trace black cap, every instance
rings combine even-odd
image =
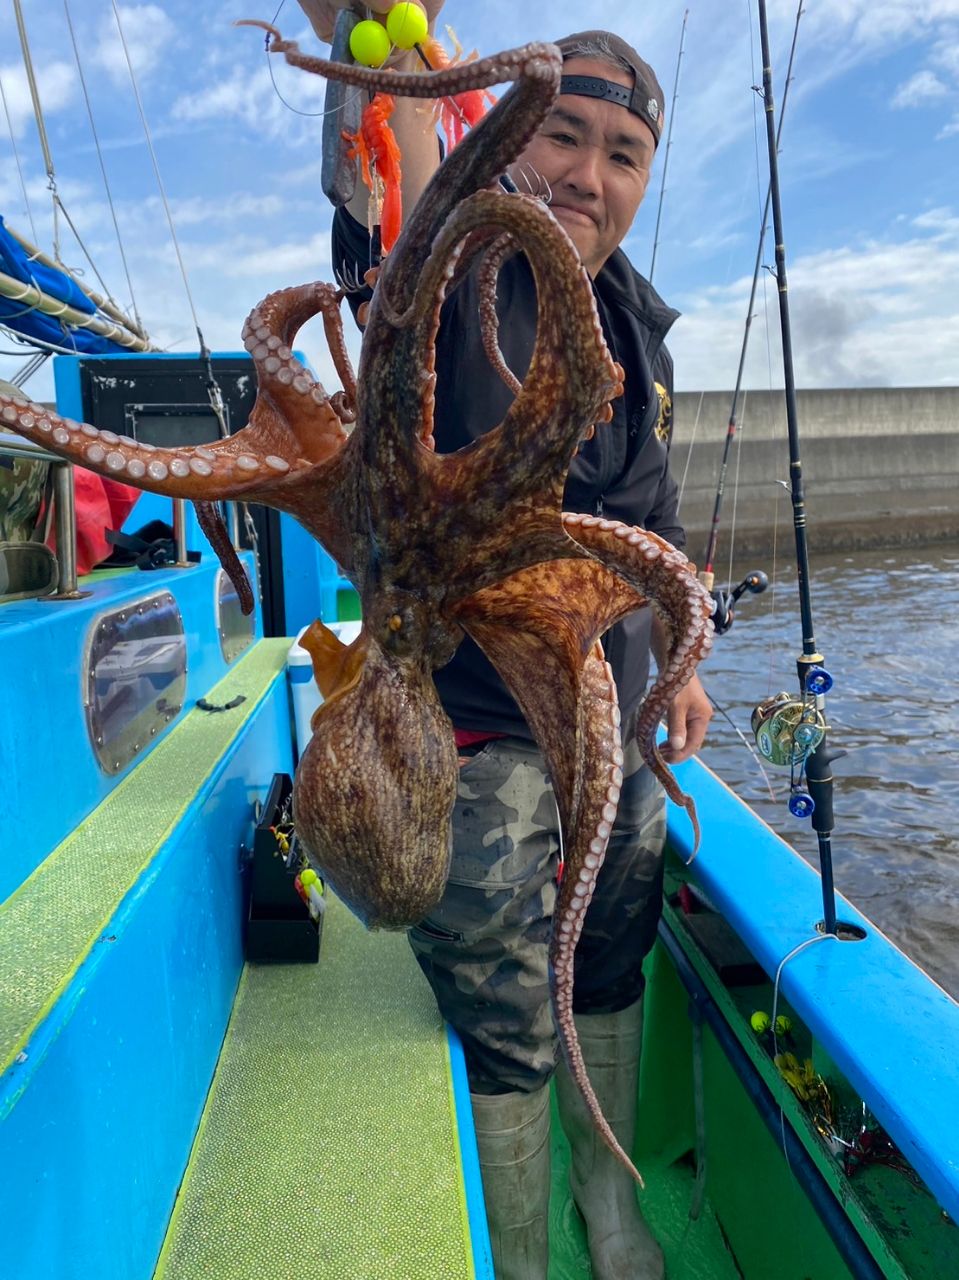
[[[622,85],[592,76],[561,76],[560,92],[608,100],[623,106],[650,126],[656,144],[662,136],[665,100],[662,89],[653,70],[625,40],[611,32],[600,30],[591,30],[573,34],[556,41],[565,61],[570,58],[590,56],[580,52],[580,46],[592,44],[608,51],[628,65],[634,75],[634,84],[631,90]]]

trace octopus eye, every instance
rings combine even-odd
[[[394,632],[397,632],[401,630],[403,626],[403,618],[398,614],[394,614],[389,619],[387,624],[390,630]]]

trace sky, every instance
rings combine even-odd
[[[959,382],[959,0],[805,0],[783,131],[780,166],[795,367],[799,387],[951,385]],[[232,25],[237,18],[274,19],[279,0],[170,0],[118,6],[199,323],[212,350],[238,350],[243,319],[266,293],[312,279],[331,279],[329,207],[320,188],[320,141],[325,82],[271,58],[274,86],[261,33]],[[442,17],[466,48],[484,54],[591,26],[619,31],[658,70],[672,127],[654,284],[682,314],[670,334],[678,390],[730,389],[735,380],[768,173],[761,99],[754,89],[762,75],[755,0],[662,0],[655,6],[596,0],[555,0],[543,9],[509,0],[447,0]],[[84,245],[59,218],[61,257],[99,289],[83,248],[123,308],[136,308],[157,346],[177,353],[197,350],[195,331],[110,0],[22,0],[60,198]],[[0,75],[9,119],[0,116],[0,215],[49,254],[55,245],[53,205],[9,0],[0,6]],[[782,385],[776,282],[764,270],[752,330],[745,385],[763,389]],[[647,195],[623,247],[640,271],[649,273],[667,147],[663,143]],[[779,105],[796,13],[795,0],[769,0],[775,99]],[[70,38],[70,13],[130,276],[125,275]],[[324,53],[295,0],[284,0],[275,22],[307,52]],[[313,322],[297,342],[329,390],[336,388],[320,325]],[[37,400],[53,395],[49,364],[26,385]],[[10,376],[25,357],[0,354],[0,377]],[[678,60],[684,12],[688,10],[683,56]],[[767,237],[764,262],[773,265],[772,236]],[[358,338],[346,318],[354,356]]]

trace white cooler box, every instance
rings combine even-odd
[[[307,628],[303,627],[298,634],[288,653],[287,668],[292,698],[298,757],[301,757],[311,737],[311,718],[323,700],[314,678],[311,658],[308,652],[300,645],[299,641]],[[358,620],[330,623],[327,627],[345,644],[351,644],[360,633],[362,623]]]

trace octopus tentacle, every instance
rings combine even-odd
[[[510,236],[504,235],[497,238],[487,250],[483,260],[478,281],[480,294],[480,323],[483,346],[490,364],[514,394],[519,395],[523,385],[506,363],[498,341],[498,331],[499,323],[496,308],[496,294],[498,274],[504,263],[517,252],[517,246]]]
[[[522,151],[547,114],[558,91],[562,60],[558,49],[552,44],[535,43],[443,70],[416,73],[366,68],[301,54],[296,42],[285,40],[273,25],[250,19],[237,25],[253,25],[271,34],[270,52],[283,54],[288,63],[311,73],[363,88],[404,96],[435,99],[515,80],[515,84],[447,157],[441,172],[433,176],[383,267],[394,308],[402,313],[415,296],[419,271],[436,233],[460,199],[491,184]],[[375,334],[375,294],[369,320]]]
[[[583,681],[582,716],[584,775],[579,807],[564,844],[564,869],[559,888],[549,946],[552,1005],[561,1049],[596,1127],[609,1148],[642,1188],[644,1181],[607,1122],[590,1083],[577,1036],[573,1014],[574,956],[606,852],[620,796],[623,756],[620,740],[620,713],[613,674],[597,642],[585,664]]]
[[[209,542],[225,572],[236,589],[242,613],[247,616],[253,612],[254,600],[252,588],[245,570],[230,539],[216,505],[202,500],[196,500],[194,505],[199,525]]]
[[[564,838],[565,870],[553,919],[550,944],[551,992],[555,1021],[562,1050],[605,1142],[636,1178],[640,1177],[604,1120],[586,1074],[573,1019],[573,955],[603,859],[617,809],[624,760],[619,738],[620,716],[612,674],[596,638],[609,625],[644,602],[633,587],[592,558],[534,566],[463,601],[455,611],[456,620],[480,645],[515,697],[545,758],[553,784]]]
[[[537,200],[490,191],[475,193],[460,205],[441,231],[429,260],[428,280],[433,285],[448,267],[451,253],[475,228],[499,229],[511,233],[531,264],[538,290],[539,315],[533,356],[522,389],[500,425],[469,446],[452,454],[434,455],[404,447],[379,448],[371,466],[390,466],[390,472],[380,471],[373,507],[390,529],[389,513],[400,503],[416,509],[410,494],[424,490],[429,499],[397,529],[397,557],[423,557],[442,546],[447,569],[445,596],[451,602],[529,564],[545,559],[567,557],[559,524],[563,476],[577,444],[596,421],[611,417],[610,398],[620,393],[622,372],[608,354],[589,284],[565,232]],[[403,412],[432,422],[432,368],[438,307],[434,298],[433,309],[420,315],[412,343],[394,344],[390,366],[363,394],[362,417],[370,422],[397,424]],[[410,387],[422,386],[415,409],[410,406]],[[509,525],[500,518],[506,508],[513,513]]]
[[[313,284],[272,294],[251,311],[242,335],[257,369],[259,386],[249,425],[227,438],[202,446],[163,448],[73,421],[19,397],[0,396],[0,419],[17,431],[88,469],[167,496],[206,500],[241,497],[265,500],[277,484],[335,455],[348,437],[325,392],[296,360],[286,343],[307,318],[332,306],[337,291],[326,284]]]
[[[482,648],[513,694],[548,762],[564,824],[573,821],[577,809],[583,761],[579,723],[584,663],[601,633],[646,601],[632,587],[592,557],[547,562],[526,568],[497,583],[477,591],[450,609],[449,614]]]
[[[0,422],[79,466],[155,493],[194,500],[245,496],[274,476],[283,476],[292,469],[285,459],[277,457],[258,458],[240,448],[226,449],[236,438],[206,446],[161,448],[66,418],[47,408],[24,399],[0,394]]]
[[[565,232],[539,201],[521,196],[482,191],[464,201],[437,240],[437,250],[449,239],[476,225],[499,227],[508,232],[529,262],[537,289],[538,307],[536,337],[530,364],[520,391],[500,426],[485,434],[471,450],[470,467],[472,475],[510,474],[514,497],[534,496],[546,476],[553,477],[565,468],[583,434],[596,419],[610,417],[609,402],[622,392],[622,371],[609,355],[586,272],[573,251]],[[571,333],[577,334],[575,344],[568,341]]]
[[[663,785],[670,799],[688,811],[694,830],[694,852],[699,845],[700,831],[693,798],[683,793],[656,746],[656,734],[661,719],[674,697],[691,679],[699,662],[705,657],[712,645],[713,625],[711,619],[713,600],[698,579],[686,556],[656,534],[615,521],[573,513],[563,513],[563,526],[572,538],[651,599],[669,629],[671,641],[666,663],[645,699],[636,727],[637,740],[644,759]]]
[[[341,447],[347,438],[343,424],[325,391],[292,353],[291,346],[296,333],[307,320],[322,311],[327,336],[334,335],[331,349],[351,412],[355,416],[355,378],[346,350],[338,311],[343,292],[330,284],[316,282],[271,293],[252,310],[242,329],[243,342],[257,370],[258,395],[249,426],[217,448],[231,451],[235,440],[242,439],[241,448],[251,448],[255,442],[258,453],[271,451],[291,463],[300,457],[312,462],[321,462]],[[268,396],[273,412],[265,412],[260,399]]]

